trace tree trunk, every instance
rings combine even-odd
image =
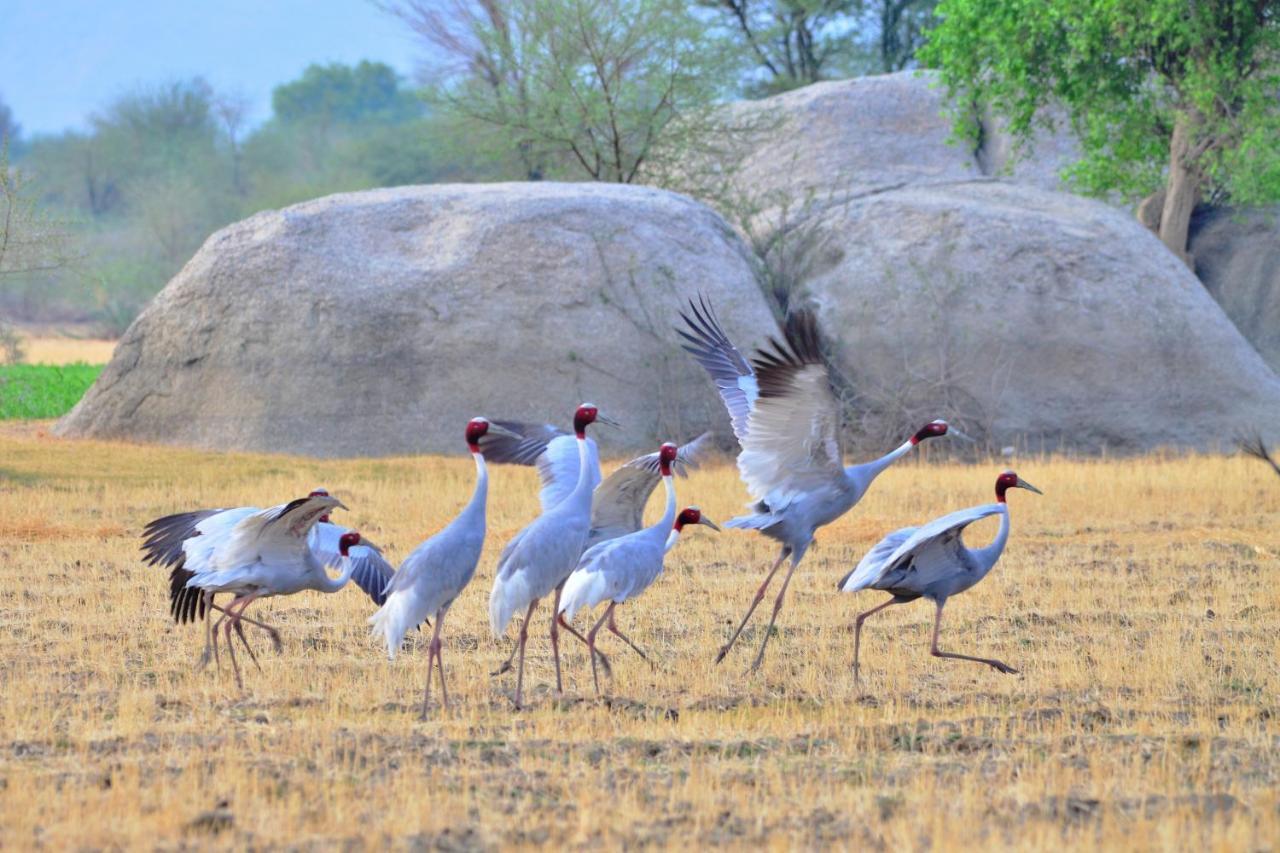
[[[1191,266],[1191,260],[1187,253],[1190,219],[1196,205],[1200,199],[1201,174],[1192,156],[1192,150],[1195,143],[1194,131],[1203,121],[1197,114],[1183,112],[1177,116],[1170,146],[1170,161],[1164,201],[1159,222],[1159,238],[1169,249]]]

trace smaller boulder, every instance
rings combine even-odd
[[[1198,211],[1193,219],[1189,246],[1197,274],[1208,290],[1241,332],[1276,371],[1280,372],[1280,206],[1249,209],[1208,208]]]

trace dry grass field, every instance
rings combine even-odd
[[[22,338],[26,363],[60,365],[82,362],[88,364],[105,364],[109,362],[117,341],[104,339],[71,337],[54,334],[46,334]]]
[[[536,511],[532,471],[496,468],[490,507],[490,542],[475,581],[451,613],[444,650],[455,707],[422,724],[415,720],[425,666],[425,637],[390,664],[366,632],[371,605],[356,588],[265,603],[258,612],[283,628],[286,650],[275,656],[257,636],[263,671],[247,670],[243,696],[228,671],[194,670],[203,635],[168,619],[165,573],[137,562],[138,530],[150,517],[190,507],[275,503],[325,484],[352,508],[345,519],[386,545],[395,561],[454,514],[473,486],[469,460],[428,458],[335,462],[57,441],[33,426],[0,428],[0,849],[236,847],[472,849],[523,846],[958,848],[1274,849],[1280,842],[1280,607],[1280,480],[1251,459],[1204,457],[1108,461],[1020,460],[1018,470],[1047,494],[1012,493],[1013,533],[1004,560],[981,585],[948,605],[943,647],[1004,658],[1023,672],[1016,677],[926,654],[932,607],[922,602],[889,610],[867,622],[864,690],[851,684],[852,617],[882,594],[837,595],[834,582],[886,530],[989,499],[998,462],[973,466],[910,461],[887,472],[861,507],[823,533],[796,578],[768,660],[758,675],[743,677],[764,620],[719,668],[711,660],[750,596],[774,550],[752,533],[695,531],[669,558],[667,572],[646,596],[619,609],[620,625],[660,660],[654,671],[609,638],[616,679],[597,701],[584,653],[569,645],[565,696],[555,696],[542,610],[526,685],[531,708],[512,712],[512,680],[489,678],[510,647],[488,637],[486,602],[497,551]],[[723,522],[745,499],[732,467],[721,464],[679,483],[682,498]]]

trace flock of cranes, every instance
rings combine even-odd
[[[260,629],[280,648],[277,629],[244,613],[255,600],[308,590],[335,592],[353,581],[380,607],[368,621],[393,659],[408,632],[425,624],[432,626],[422,716],[430,707],[433,670],[438,673],[442,705],[449,705],[441,636],[448,611],[474,577],[486,536],[487,462],[536,465],[541,479],[541,513],[503,547],[489,601],[490,628],[500,638],[516,615],[523,615],[511,655],[493,676],[516,669],[514,703],[522,706],[527,636],[540,600],[552,598],[548,624],[558,692],[563,689],[559,650],[560,630],[586,645],[598,694],[598,667],[611,672],[609,660],[595,645],[603,627],[647,661],[649,657],[616,624],[617,607],[636,598],[662,575],[664,556],[691,525],[717,526],[694,505],[679,509],[674,476],[698,465],[709,441],[705,434],[680,447],[670,442],[603,477],[596,443],[586,434],[593,425],[614,423],[592,404],[582,404],[574,413],[571,433],[552,426],[473,418],[463,434],[477,468],[472,498],[453,521],[414,550],[396,570],[389,566],[374,542],[329,520],[332,510],[345,507],[324,489],[273,508],[239,507],[188,512],[155,519],[144,529],[144,560],[170,568],[170,613],[179,623],[205,620],[206,642],[201,664],[221,661],[220,642],[243,688],[235,641],[258,663],[243,626]],[[684,348],[707,370],[723,398],[739,445],[738,469],[752,499],[749,513],[726,522],[725,527],[755,530],[781,547],[737,628],[715,657],[718,664],[730,652],[784,562],[789,561],[751,670],[760,666],[795,569],[821,527],[838,519],[863,499],[878,475],[924,440],[945,436],[967,438],[941,420],[932,421],[878,460],[845,467],[841,442],[841,411],[822,353],[822,341],[812,312],[794,311],[776,336],[748,362],[726,336],[709,304],[699,299],[682,315]],[[841,591],[884,590],[892,598],[856,618],[854,679],[864,619],[889,606],[925,597],[936,606],[931,654],[987,664],[1001,673],[1017,671],[999,660],[939,651],[938,629],[946,600],[978,583],[997,562],[1009,537],[1008,491],[1017,488],[1040,492],[1010,470],[995,479],[996,502],[950,513],[932,522],[891,532],[837,585]],[[970,550],[961,538],[970,523],[999,515],[1000,530],[990,546]],[[642,526],[643,508],[660,481],[667,492],[664,514],[654,525]],[[576,615],[606,605],[584,635],[573,625]]]

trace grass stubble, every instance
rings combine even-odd
[[[655,670],[610,641],[615,679],[596,700],[585,654],[570,640],[565,697],[554,696],[544,605],[537,615],[527,677],[528,711],[511,711],[511,678],[489,678],[510,647],[488,637],[486,600],[500,546],[536,513],[535,476],[529,469],[494,468],[488,545],[476,578],[450,613],[444,650],[454,708],[417,723],[427,636],[416,636],[393,664],[366,633],[371,604],[353,587],[336,595],[307,594],[254,606],[285,633],[281,656],[251,631],[264,671],[247,670],[243,696],[228,672],[195,671],[203,635],[168,619],[165,572],[138,563],[138,530],[150,517],[191,507],[276,503],[324,484],[353,509],[341,518],[387,546],[394,562],[453,516],[470,493],[474,468],[463,458],[327,461],[53,440],[36,427],[8,425],[0,439],[0,848],[240,846],[307,848],[750,845],[900,849],[1104,847],[1233,850],[1274,848],[1280,838],[1280,731],[1276,720],[1280,482],[1264,467],[1243,458],[1154,456],[1118,461],[1022,460],[1017,468],[1047,494],[1011,496],[1013,532],[1004,559],[981,585],[950,603],[943,624],[943,648],[1000,657],[1023,671],[1016,677],[926,654],[932,607],[918,602],[873,616],[864,632],[864,691],[851,683],[852,618],[882,594],[837,595],[834,583],[884,532],[987,500],[999,465],[905,462],[886,472],[860,507],[824,531],[796,576],[764,669],[743,677],[766,620],[758,617],[724,665],[711,664],[775,552],[756,534],[695,532],[668,557],[666,574],[639,600],[619,608],[620,625],[659,661]],[[723,522],[745,499],[732,466],[721,463],[679,482],[680,498]],[[972,531],[973,544],[995,531],[992,519]]]

